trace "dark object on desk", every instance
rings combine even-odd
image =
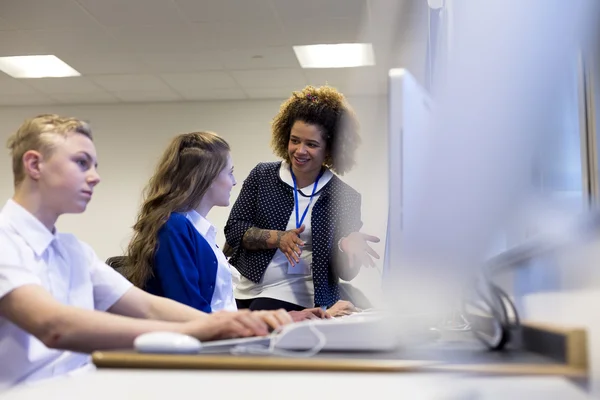
[[[587,333],[585,329],[577,328],[567,328],[554,325],[535,323],[528,323],[522,325],[521,334],[522,347],[529,351],[544,355],[553,359],[571,366],[575,368],[588,369]]]

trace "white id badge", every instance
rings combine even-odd
[[[301,259],[300,262],[293,265],[288,261],[288,272],[287,270],[288,275],[310,275],[311,273],[310,263],[303,259]]]

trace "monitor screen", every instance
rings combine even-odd
[[[389,148],[388,155],[389,161],[388,188],[388,219],[383,273],[385,282],[392,266],[399,263],[403,231],[414,231],[413,225],[418,224],[417,211],[419,206],[415,188],[421,180],[420,175],[424,170],[423,165],[427,162],[428,144],[430,137],[428,133],[432,110],[432,100],[426,89],[405,69],[391,69],[389,73],[389,83],[388,144]]]

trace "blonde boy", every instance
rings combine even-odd
[[[53,115],[41,115],[25,122],[8,141],[13,161],[15,193],[0,212],[0,361],[0,389],[17,384],[67,374],[89,365],[89,353],[97,349],[131,348],[136,336],[149,331],[172,331],[185,333],[203,340],[267,334],[268,325],[274,328],[291,321],[288,314],[282,311],[255,313],[242,312],[206,314],[167,299],[153,296],[134,287],[125,279],[101,261],[90,247],[72,235],[56,232],[55,223],[62,214],[84,212],[100,179],[97,170],[97,157],[89,126],[80,120]]]

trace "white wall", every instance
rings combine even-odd
[[[232,193],[232,205],[244,179],[257,162],[275,160],[270,148],[270,121],[279,109],[280,100],[254,101],[107,105],[15,107],[0,108],[0,140],[5,143],[8,136],[27,118],[42,113],[53,112],[89,120],[92,124],[99,160],[99,169],[102,179],[86,212],[82,215],[68,215],[59,220],[58,229],[74,233],[91,245],[102,259],[122,254],[127,245],[141,198],[141,191],[152,173],[158,158],[171,138],[177,134],[198,130],[212,130],[222,136],[231,144],[238,184]],[[359,164],[354,171],[341,178],[363,194],[363,231],[384,237],[387,217],[387,154],[385,149],[387,125],[386,114],[387,100],[381,97],[350,99],[361,121],[363,144],[359,151]],[[0,173],[0,199],[4,200],[12,195],[12,175],[10,159],[6,150],[0,153],[0,165],[4,166]],[[379,282],[379,271],[371,269],[362,271],[353,283],[369,295],[376,296]],[[229,208],[217,208],[210,212],[209,219],[219,230],[218,243],[224,242],[223,229],[229,213]],[[374,248],[383,256],[384,240]]]

